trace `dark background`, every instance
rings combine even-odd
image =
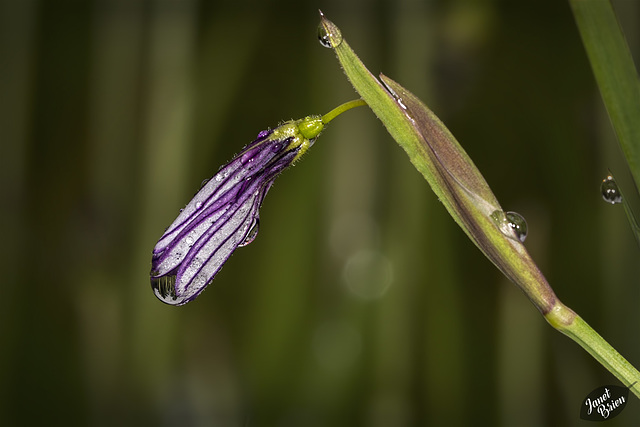
[[[421,97],[445,122],[482,171],[505,209],[517,211],[529,221],[528,248],[559,296],[636,366],[640,366],[640,297],[638,251],[621,207],[603,203],[598,186],[610,167],[625,185],[628,176],[566,1],[428,1],[406,0],[213,2],[203,0],[109,1],[0,0],[0,200],[2,292],[0,299],[0,425],[299,426],[443,426],[451,425],[558,426],[587,425],[578,419],[582,399],[597,386],[620,383],[576,344],[551,328],[517,288],[506,281],[455,225],[419,174],[369,110],[361,107],[336,119],[299,164],[278,179],[261,209],[261,230],[255,242],[238,251],[199,299],[181,308],[165,306],[152,295],[148,277],[152,246],[199,186],[261,130],[285,120],[323,113],[355,96],[332,52],[317,43],[318,7],[341,28],[345,38],[373,73],[383,72]],[[614,2],[636,59],[640,40],[638,30],[639,2]],[[633,394],[624,413],[606,425],[639,425],[640,404]]]

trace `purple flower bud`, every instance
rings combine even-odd
[[[213,279],[225,262],[237,248],[248,244],[256,237],[259,223],[259,209],[264,198],[276,177],[299,158],[313,143],[324,127],[323,120],[315,115],[301,120],[286,122],[275,129],[260,132],[255,140],[247,146],[227,164],[221,167],[217,174],[205,183],[160,238],[152,252],[151,284],[155,294],[161,301],[173,305],[182,305],[196,298]]]

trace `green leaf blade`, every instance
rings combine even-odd
[[[612,6],[608,0],[570,0],[573,13],[607,111],[622,150],[630,169],[637,188],[640,188],[640,83],[634,62]]]
[[[362,98],[384,125],[390,134],[405,151],[416,168],[426,179],[451,216],[482,252],[511,280],[519,286],[542,313],[549,313],[556,303],[557,298],[526,250],[510,228],[497,220],[494,213],[501,214],[504,220],[504,213],[490,188],[479,171],[464,150],[442,122],[413,94],[397,83],[381,74],[382,83],[373,76],[342,37],[340,30],[323,16],[321,26],[347,77]]]

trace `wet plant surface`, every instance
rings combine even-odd
[[[206,178],[211,178],[264,128],[327,110],[355,96],[330,50],[320,47],[316,36],[318,6],[339,25],[348,41],[375,74],[382,71],[427,102],[462,144],[501,202],[504,213],[517,212],[527,220],[526,246],[560,296],[632,362],[640,361],[636,324],[640,324],[637,251],[622,205],[604,203],[598,187],[610,168],[628,200],[629,181],[568,3],[549,1],[482,4],[366,2],[362,14],[347,2],[330,6],[305,2],[258,2],[251,8],[233,3],[157,1],[146,7],[134,2],[88,2],[74,7],[48,2],[0,2],[2,77],[0,81],[0,191],[5,238],[1,260],[5,276],[0,311],[0,425],[261,425],[376,426],[383,420],[396,425],[580,425],[578,407],[590,391],[617,380],[579,347],[546,325],[528,300],[469,242],[376,118],[362,107],[335,121],[300,161],[276,180],[260,211],[260,230],[255,240],[232,256],[203,295],[181,308],[160,303],[148,285],[153,246]],[[616,2],[616,12],[630,35],[637,24],[633,2]],[[640,405],[631,400],[622,413],[606,425],[633,425],[640,417]]]

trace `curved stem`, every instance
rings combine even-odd
[[[344,112],[356,107],[361,106],[368,105],[365,101],[361,99],[353,100],[340,105],[321,117],[322,123],[327,124],[331,121],[336,117]]]

